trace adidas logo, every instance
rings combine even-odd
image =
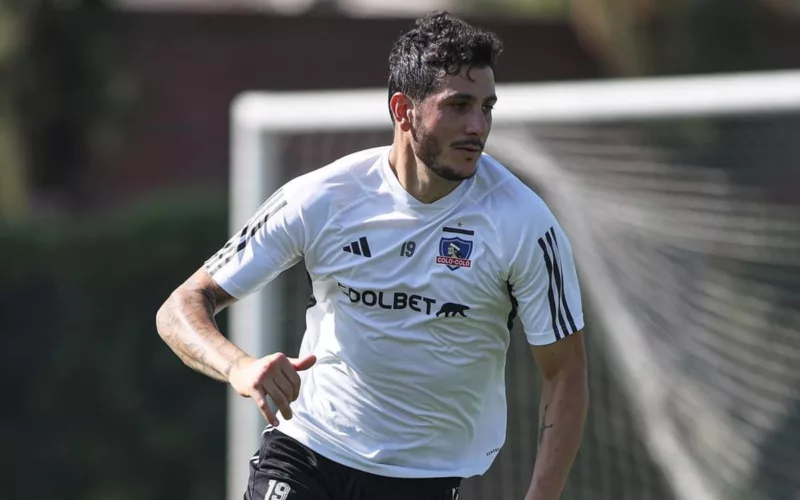
[[[368,242],[366,237],[360,237],[358,241],[354,241],[347,245],[342,248],[343,252],[352,253],[358,255],[362,255],[365,257],[371,257],[371,253]]]

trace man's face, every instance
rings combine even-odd
[[[458,75],[445,75],[439,90],[419,103],[415,121],[411,129],[414,152],[434,173],[447,180],[463,180],[476,174],[477,163],[483,150],[491,128],[492,118],[492,108],[496,101],[494,76],[491,68],[464,67]]]

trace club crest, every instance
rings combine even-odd
[[[471,267],[471,260],[469,259],[473,246],[473,242],[459,237],[442,237],[439,244],[439,254],[436,258],[436,263],[445,265],[451,270],[455,270],[461,267]]]

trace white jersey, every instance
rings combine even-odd
[[[389,146],[358,152],[287,183],[264,204],[244,229],[205,265],[218,284],[235,298],[243,298],[304,257],[316,302],[308,311],[302,354],[314,353],[319,361],[302,375],[301,395],[293,405],[293,419],[281,419],[280,430],[322,455],[346,466],[389,477],[468,477],[486,472],[506,438],[506,410],[504,371],[511,319],[518,314],[530,345],[546,345],[583,329],[581,298],[569,241],[542,200],[489,155],[480,157],[476,174],[443,198],[431,204],[421,203],[404,190],[388,164]]]

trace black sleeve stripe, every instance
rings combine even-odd
[[[553,287],[553,267],[544,238],[539,238],[538,243],[542,250],[548,272],[548,295],[553,329],[556,340],[561,339],[561,335],[558,329],[555,297]]]
[[[211,264],[207,265],[207,269],[210,275],[212,276],[217,272],[235,257],[239,252],[233,252],[224,259],[220,260],[213,264],[213,268]],[[246,244],[242,245],[246,247]]]
[[[557,245],[555,247],[549,231],[545,236],[553,257],[553,266],[558,298],[557,314],[559,323],[565,335],[566,336],[572,333],[568,328],[562,313],[562,305],[564,301],[563,294],[563,277],[560,270]]]
[[[221,268],[246,247],[247,238],[240,238],[238,245],[234,247],[231,245],[235,242],[235,238],[231,240],[230,245],[226,245],[224,249],[219,252],[206,263],[206,268],[212,276]],[[243,229],[247,230],[247,226]]]
[[[287,205],[280,190],[268,199],[254,217],[249,220],[238,236],[234,236],[219,252],[206,262],[206,267],[208,271],[212,276],[228,263],[238,254],[245,249],[248,243],[255,235],[266,223],[269,218],[274,216],[278,212]],[[236,240],[239,243],[234,247]]]
[[[238,235],[232,238],[227,242],[225,246],[206,262],[206,268],[212,276],[216,272],[230,260],[230,256],[234,255],[246,246],[248,228],[247,224]],[[235,248],[234,245],[237,241],[239,242]]]
[[[286,204],[282,188],[278,190],[263,203],[252,217],[249,222],[260,220],[265,220],[279,211]]]
[[[577,328],[567,302],[563,287],[564,282],[563,278],[563,274],[559,272],[559,267],[563,270],[563,265],[559,266],[561,258],[560,253],[558,250],[558,244],[555,231],[553,227],[551,227],[547,236],[548,237],[548,241],[553,249],[553,253],[556,260],[556,275],[559,285],[560,304],[562,305],[571,329],[568,334],[576,333]],[[552,236],[552,242],[550,242],[550,236]]]

